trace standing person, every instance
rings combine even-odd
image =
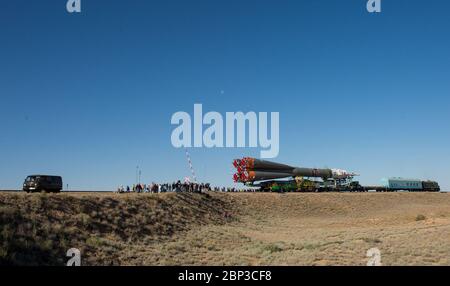
[[[156,183],[152,182],[151,187],[151,193],[154,193],[155,191],[155,184]]]
[[[130,192],[130,188],[127,184],[127,192],[129,193]]]

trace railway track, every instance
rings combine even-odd
[[[75,190],[73,191],[61,191],[61,193],[69,193],[67,194],[74,193],[113,193],[113,191],[81,191]],[[23,190],[0,190],[0,193],[10,193],[19,192],[23,192]]]
[[[73,190],[75,191],[62,191],[61,193],[65,194],[96,193],[102,194],[111,193],[116,193],[112,191],[77,191]],[[21,190],[0,190],[0,193],[23,193],[23,191]],[[354,193],[385,193],[382,191],[374,191],[376,190],[369,192],[351,192]],[[415,192],[410,192],[413,193],[433,193],[435,192],[430,192],[419,191]],[[328,192],[322,191],[324,192],[317,192],[320,193],[335,193],[338,191],[326,191]],[[290,193],[317,193],[315,192],[287,192]],[[388,191],[391,193],[398,193],[401,191]],[[450,193],[450,192],[444,191],[440,191],[440,193]],[[265,191],[259,191],[255,193],[262,193]],[[343,191],[340,193],[351,193],[349,192],[343,192]],[[268,192],[267,190],[266,193]],[[133,193],[135,192],[130,192]]]

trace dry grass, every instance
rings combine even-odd
[[[228,202],[216,195],[183,194],[145,195],[136,195],[88,194],[82,195],[56,194],[0,194],[0,264],[37,265],[63,265],[67,259],[65,255],[69,248],[80,248],[84,265],[112,265],[128,263],[122,259],[121,252],[128,252],[129,246],[151,244],[162,241],[178,232],[185,232],[195,226],[226,223],[223,213],[231,208]]]
[[[190,194],[136,195],[50,195],[0,194],[0,218],[2,242],[0,249],[0,262],[4,264],[61,264],[66,260],[65,251],[71,247],[81,248],[83,264],[106,265],[328,265],[363,265],[367,263],[366,251],[373,247],[380,248],[382,265],[450,265],[450,194],[440,193],[387,193],[261,194],[249,193],[245,194],[224,194],[194,195]],[[229,219],[225,213],[232,214]]]

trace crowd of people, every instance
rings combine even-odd
[[[205,183],[187,182],[189,181],[181,182],[179,179],[177,182],[160,184],[156,183],[146,184],[134,184],[131,186],[119,186],[116,191],[118,193],[154,193],[177,192],[182,192],[199,193],[211,191],[220,192],[255,192],[255,189],[239,189],[232,187],[211,187],[209,183]]]

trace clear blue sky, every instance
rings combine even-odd
[[[450,73],[449,0],[383,0],[382,14],[368,14],[365,9],[366,0],[279,1],[255,0],[166,0],[162,1],[82,0],[82,15],[69,15],[65,9],[66,0],[0,0],[0,189],[19,188],[27,174],[40,173],[61,174],[72,189],[113,190],[117,185],[134,183],[137,164],[141,166],[143,182],[170,181],[190,175],[183,149],[173,149],[170,141],[172,113],[182,110],[192,113],[194,103],[202,103],[204,111],[280,111],[280,153],[276,161],[300,166],[344,168],[361,174],[360,181],[365,184],[377,184],[382,177],[399,176],[438,180],[445,189],[450,189]],[[258,157],[259,149],[191,149],[191,156],[199,179],[222,185],[231,185],[232,159],[246,155]]]

